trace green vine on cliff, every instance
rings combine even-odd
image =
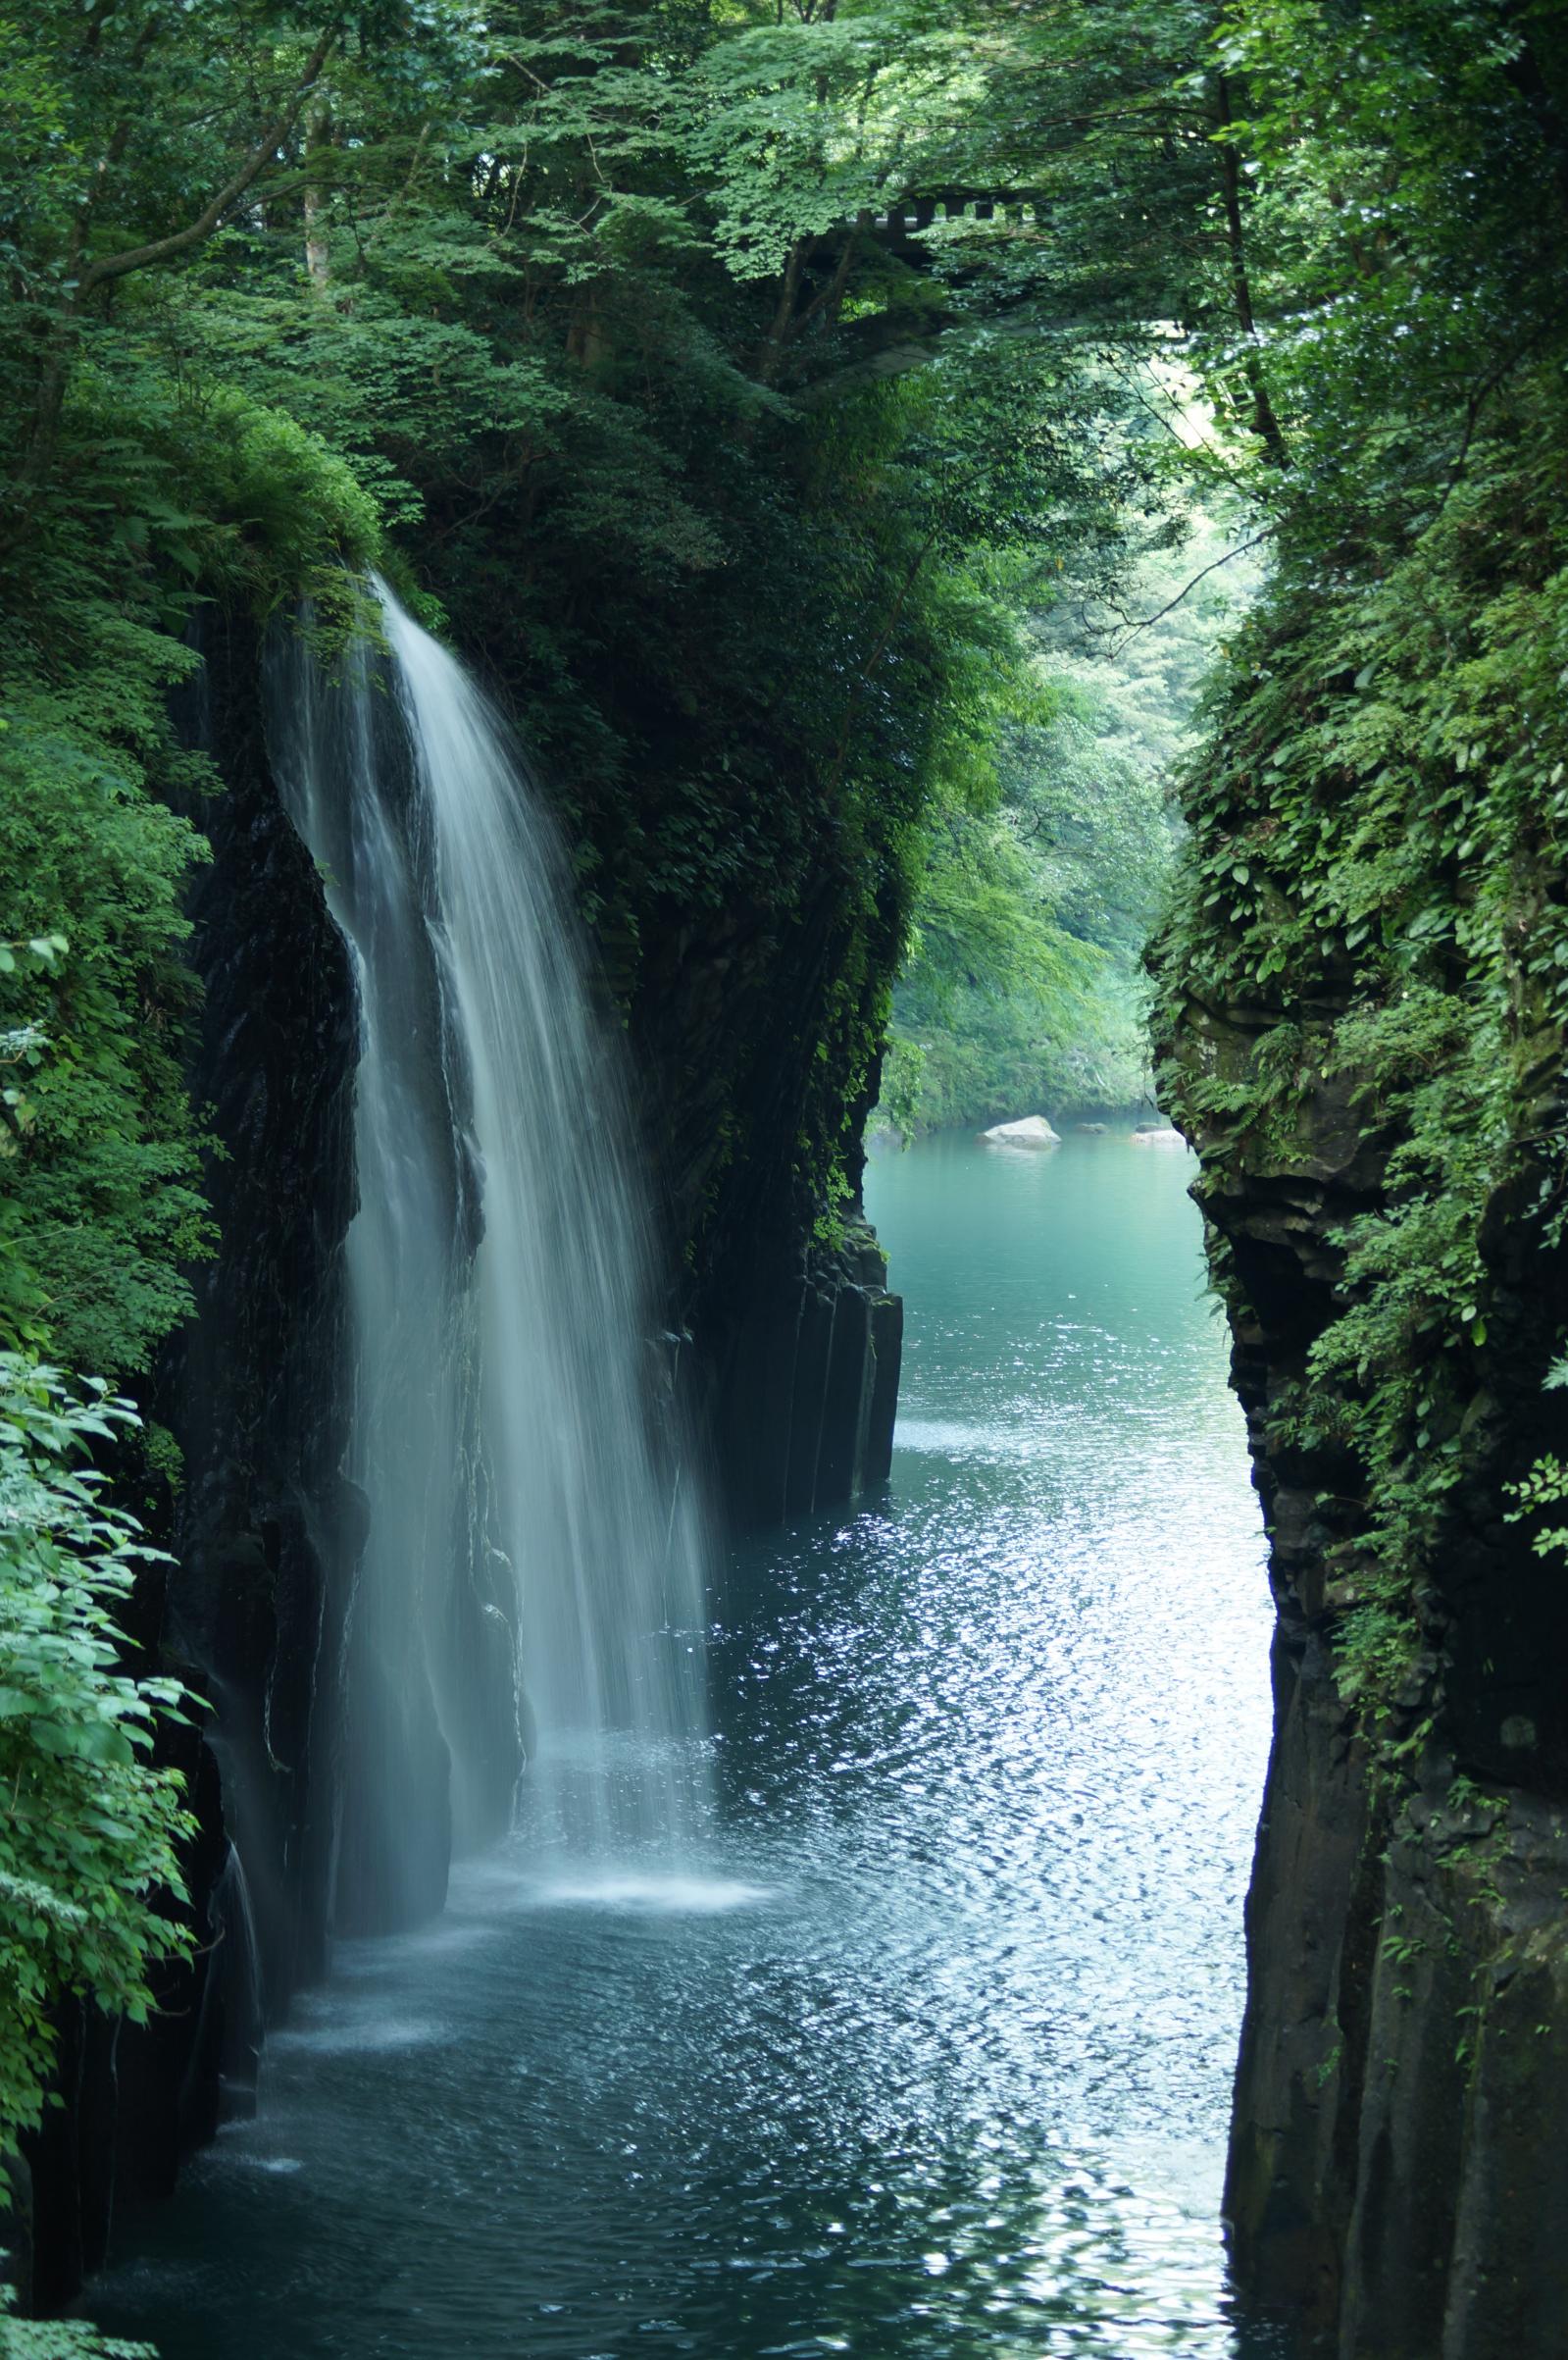
[[[1205,1148],[1210,1192],[1312,1164],[1325,1121],[1376,1179],[1375,1202],[1325,1228],[1337,1264],[1334,1313],[1312,1347],[1301,1384],[1271,1411],[1270,1450],[1337,1453],[1347,1464],[1323,1549],[1341,1687],[1389,1734],[1409,1723],[1426,1648],[1422,1600],[1440,1561],[1454,1494],[1500,1440],[1486,1412],[1495,1350],[1496,1287],[1487,1237],[1499,1209],[1546,1255],[1563,1235],[1568,1144],[1559,1093],[1568,1000],[1568,509],[1545,456],[1565,439],[1561,388],[1548,369],[1524,366],[1430,517],[1376,519],[1375,556],[1283,550],[1269,595],[1234,642],[1210,703],[1211,741],[1185,787],[1193,833],[1181,903],[1161,945],[1163,1073],[1179,1116]],[[1239,1012],[1251,1047],[1239,1061],[1193,1052],[1192,1007]],[[1550,1482],[1541,1469],[1516,1494],[1521,1513],[1549,1505]],[[1227,1282],[1239,1317],[1249,1314],[1234,1266]]]

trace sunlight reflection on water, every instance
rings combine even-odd
[[[1240,1911],[1268,1738],[1268,1600],[1239,1415],[1225,1384],[1225,1338],[1203,1299],[1185,1157],[1138,1155],[1114,1137],[1005,1158],[945,1139],[873,1166],[870,1196],[911,1315],[900,1443],[889,1497],[737,1552],[725,1584],[713,1649],[718,1794],[710,1826],[681,1874],[629,1854],[605,1868],[556,1854],[542,1823],[456,1876],[448,1917],[419,1936],[353,1947],[269,2054],[262,2115],[192,2165],[176,2204],[141,2221],[95,2306],[107,2323],[156,2335],[168,2360],[666,2360],[856,2353],[863,2360],[1237,2360],[1275,2348],[1230,2315],[1216,2214],[1241,1995]]]

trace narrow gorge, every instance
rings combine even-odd
[[[1568,2069],[1568,37],[1556,0],[1141,0],[1121,9],[865,0],[39,0],[0,72],[0,2338],[6,2358],[748,2360],[849,2351],[869,2360],[1535,2360],[1568,2347],[1568,2180],[1553,2127]]]

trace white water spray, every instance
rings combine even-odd
[[[345,1671],[349,1720],[338,1889],[339,1923],[368,1928],[409,1922],[440,1905],[450,1849],[473,1850],[506,1825],[523,1758],[562,1844],[601,1854],[680,1836],[702,1736],[702,1556],[689,1497],[651,1427],[658,1375],[648,1225],[633,1162],[627,1093],[589,1006],[582,949],[555,837],[501,722],[458,664],[378,585],[390,666],[354,647],[334,684],[296,640],[275,657],[271,733],[282,787],[354,957],[362,1018],[355,1131],[360,1205],[347,1241],[355,1400],[349,1472],[365,1494],[368,1533],[355,1577]]]

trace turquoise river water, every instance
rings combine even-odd
[[[445,1917],[418,1935],[339,1947],[334,1977],[269,2045],[259,2113],[190,2164],[175,2203],[127,2222],[90,2308],[107,2327],[155,2338],[165,2360],[1259,2360],[1273,2342],[1232,2316],[1218,2217],[1224,2135],[1242,1994],[1241,1906],[1268,1742],[1268,1599],[1239,1412],[1227,1389],[1225,1330],[1204,1297],[1189,1157],[1112,1134],[1031,1154],[947,1136],[873,1159],[868,1201],[908,1306],[909,1337],[893,1476],[887,1495],[759,1543],[731,1560],[714,1609],[712,1810],[683,1867],[560,1863],[530,1836],[457,1873]]]

